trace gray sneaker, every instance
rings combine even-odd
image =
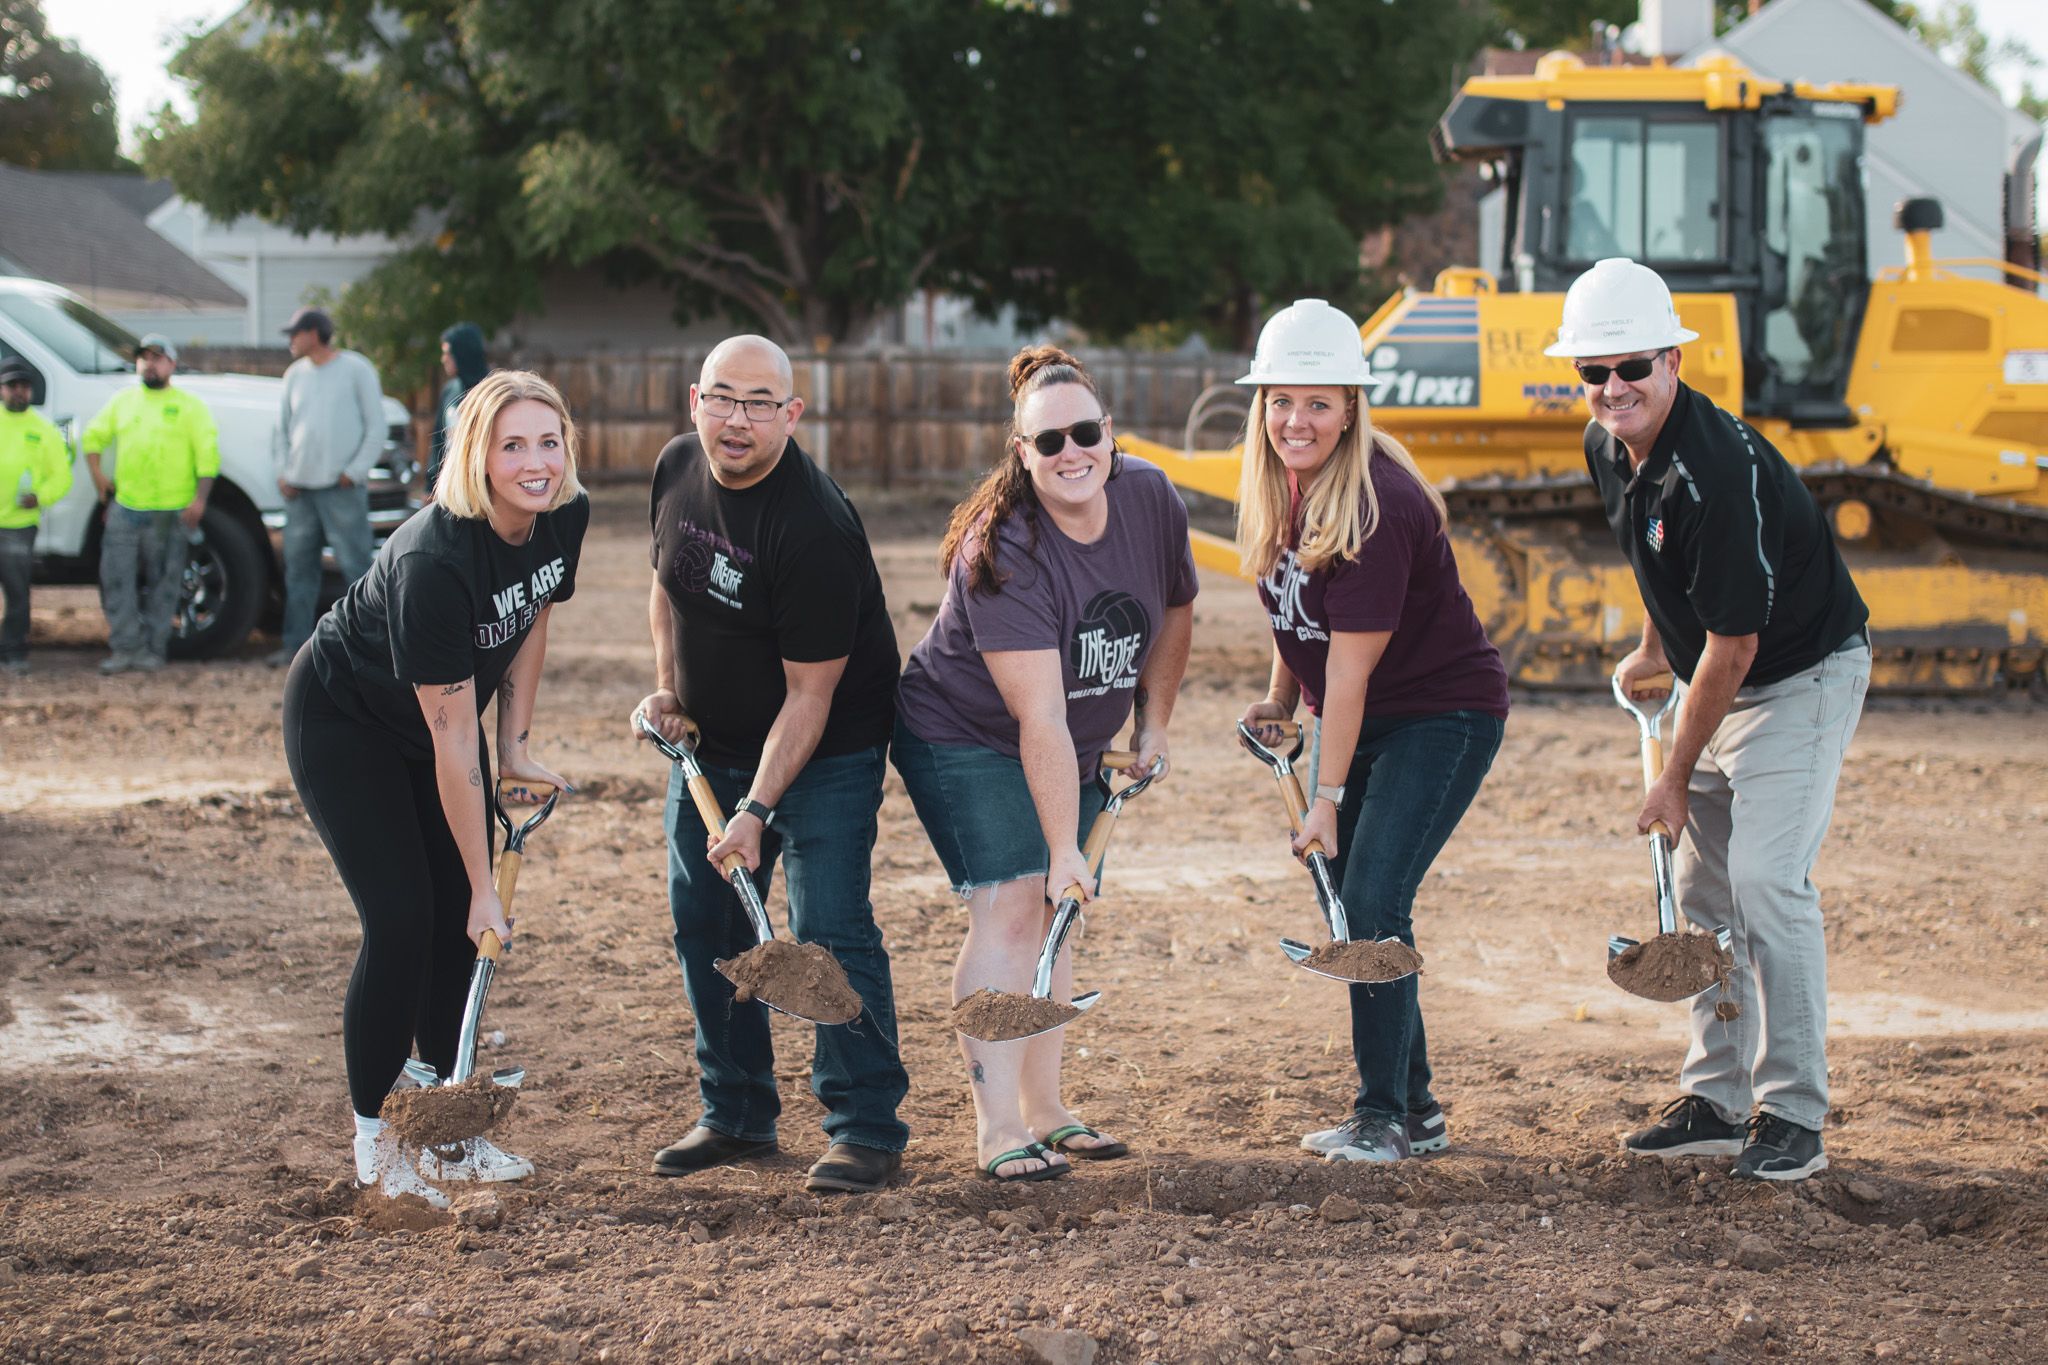
[[[111,654],[98,665],[98,672],[103,675],[111,676],[134,671],[137,667],[137,656],[117,652]]]
[[[1447,1124],[1440,1104],[1432,1098],[1424,1109],[1410,1111],[1405,1118],[1405,1128],[1412,1155],[1417,1155],[1445,1150],[1449,1144]],[[1336,1126],[1304,1135],[1299,1144],[1302,1150],[1324,1155],[1351,1144],[1360,1118],[1355,1115]]]
[[[1409,1158],[1412,1152],[1402,1120],[1361,1113],[1349,1121],[1350,1135],[1347,1144],[1325,1153],[1325,1159],[1334,1162],[1393,1162]]]

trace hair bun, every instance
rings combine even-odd
[[[1011,360],[1008,373],[1011,398],[1015,399],[1022,393],[1032,376],[1044,369],[1055,366],[1065,366],[1085,374],[1085,370],[1077,359],[1059,347],[1048,343],[1023,348]]]

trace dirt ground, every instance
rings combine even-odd
[[[1086,1361],[1682,1361],[2041,1361],[2048,1320],[2048,1004],[2044,1004],[2048,712],[2031,702],[1876,704],[1857,733],[1821,868],[1832,950],[1830,1172],[1792,1189],[1728,1183],[1725,1163],[1627,1160],[1616,1139],[1673,1094],[1684,1008],[1633,1000],[1604,979],[1605,937],[1653,929],[1646,852],[1630,832],[1637,775],[1632,722],[1602,701],[1519,698],[1500,761],[1418,904],[1425,1004],[1452,1149],[1391,1168],[1330,1167],[1296,1150],[1298,1136],[1345,1113],[1354,1081],[1342,988],[1290,967],[1274,940],[1320,927],[1269,777],[1231,744],[1231,720],[1264,680],[1264,632],[1243,585],[1205,579],[1192,670],[1174,721],[1174,775],[1125,814],[1103,904],[1079,942],[1078,979],[1104,1001],[1069,1031],[1069,1101],[1137,1150],[1048,1186],[977,1181],[965,1076],[945,1020],[963,917],[892,773],[873,893],[895,963],[913,1138],[899,1186],[881,1197],[810,1197],[801,1176],[824,1145],[807,1081],[808,1030],[778,1018],[783,1154],[685,1181],[648,1176],[647,1160],[696,1116],[692,1029],[669,944],[659,809],[667,765],[627,739],[626,715],[648,685],[642,504],[637,488],[604,488],[576,599],[557,613],[535,751],[582,787],[532,840],[520,888],[520,937],[491,999],[492,1063],[531,1071],[505,1141],[538,1163],[532,1180],[458,1196],[461,1219],[364,1220],[352,1193],[339,1006],[358,936],[354,915],[288,785],[277,732],[281,676],[255,660],[104,681],[93,672],[105,638],[89,591],[39,593],[36,672],[0,689],[0,1361]],[[939,597],[930,504],[868,506],[901,638],[919,638]]]

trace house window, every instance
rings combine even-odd
[[[1589,262],[1617,255],[1648,262],[1693,263],[1721,259],[1721,131],[1719,123],[1662,121],[1633,117],[1581,118],[1574,123],[1571,153],[1571,197],[1566,213],[1566,255],[1574,261]]]

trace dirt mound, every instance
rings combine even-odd
[[[1070,1004],[1040,997],[999,992],[984,988],[957,1002],[951,1016],[954,1029],[970,1038],[990,1042],[1008,1041],[1028,1037],[1062,1025],[1079,1016],[1083,1012]]]
[[[714,964],[737,988],[736,998],[743,1002],[756,998],[805,1019],[842,1023],[857,1017],[863,1004],[836,958],[822,946],[777,939],[762,943],[736,957]]]
[[[396,1091],[386,1099],[381,1115],[404,1142],[419,1145],[437,1145],[455,1142],[487,1132],[503,1119],[516,1102],[517,1092],[513,1088],[492,1083],[488,1077],[479,1075],[457,1084]]]
[[[435,1209],[417,1194],[407,1193],[389,1198],[374,1187],[360,1191],[353,1214],[360,1224],[374,1232],[425,1232],[449,1225],[453,1220],[451,1214]]]
[[[1397,940],[1329,942],[1316,947],[1303,964],[1324,973],[1366,983],[1388,982],[1419,972],[1424,960],[1416,950]]]
[[[1621,988],[1640,997],[1663,1002],[1672,1002],[1689,998],[1723,981],[1732,964],[1732,957],[1722,949],[1710,934],[1680,931],[1661,935],[1630,947],[1608,961],[1607,974]]]

